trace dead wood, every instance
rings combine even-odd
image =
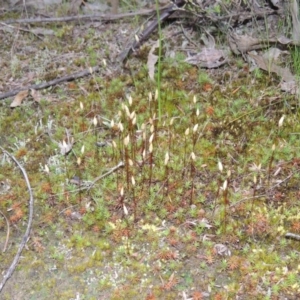
[[[160,11],[159,16],[159,20],[156,15],[155,18],[142,32],[138,37],[131,45],[130,47],[129,47],[119,55],[119,60],[122,62],[133,52],[137,50],[149,37],[158,26],[159,22],[161,24],[166,20],[176,11],[186,3],[186,1],[184,0],[175,0],[174,3],[173,3],[169,5],[165,8]]]
[[[81,15],[64,17],[50,18],[44,18],[22,19],[15,19],[7,20],[2,23],[9,24],[18,23],[23,24],[27,23],[31,24],[38,23],[50,23],[57,22],[86,21],[100,22],[107,21],[107,22],[112,21],[118,20],[124,18],[129,18],[135,16],[142,16],[149,15],[153,14],[156,11],[152,9],[145,9],[147,10],[142,10],[135,12],[116,14],[105,14],[85,15]]]
[[[26,32],[31,33],[37,37],[39,39],[41,39],[41,37],[37,34],[30,30],[23,28],[19,27],[15,27],[2,22],[0,22],[0,25],[2,25],[15,30],[20,30]],[[4,30],[1,28],[0,28],[0,29]]]
[[[300,241],[300,235],[292,233],[289,233],[289,232],[285,234],[285,238],[289,239],[293,239],[299,241]]]
[[[55,79],[51,81],[39,84],[37,84],[29,86],[16,89],[12,91],[1,94],[0,95],[0,100],[17,95],[20,91],[27,90],[31,89],[38,90],[44,89],[61,83],[70,81],[84,77],[97,72],[100,70],[100,66],[95,66],[97,67],[90,68],[86,70],[75,73],[74,73],[70,75]]]
[[[138,40],[133,43],[129,48],[122,52],[119,57],[120,61],[124,61],[132,52],[136,50],[141,46],[144,41],[146,41],[151,34],[158,26],[159,22],[163,22],[171,16],[177,9],[185,4],[185,0],[176,0],[175,2],[169,5],[161,10],[159,20],[156,19],[152,21],[150,25],[143,31]],[[99,71],[100,67],[98,66],[92,68],[66,76],[47,82],[35,85],[19,88],[12,91],[0,94],[0,100],[17,95],[20,91],[32,89],[39,90],[65,82],[70,81],[87,76],[91,74]],[[155,12],[156,14],[156,10],[148,10],[144,12],[142,11],[133,13],[114,15],[98,15],[88,16],[66,17],[62,18],[42,19],[34,19],[12,20],[6,21],[6,24],[13,23],[24,23],[50,22],[82,20],[99,20],[99,17],[102,17],[106,20],[114,20],[118,19],[122,17],[128,17],[138,15],[147,14]]]
[[[32,225],[33,217],[34,200],[32,191],[30,183],[25,169],[24,168],[15,157],[0,146],[0,148],[4,154],[8,156],[16,163],[18,167],[21,171],[26,182],[26,183],[30,198],[29,199],[29,209],[28,222],[26,230],[13,261],[3,277],[2,281],[0,284],[0,294],[2,290],[7,281],[12,275],[17,265],[20,258],[22,252],[29,238],[30,233]]]
[[[173,0],[173,2],[159,9],[159,15],[155,9],[142,10],[136,12],[117,14],[105,14],[89,15],[73,16],[58,18],[21,19],[17,20],[8,20],[3,24],[17,23],[33,23],[48,22],[89,21],[113,21],[118,19],[140,15],[149,15],[154,14],[154,19],[135,39],[119,56],[119,61],[124,62],[132,52],[135,52],[150,36],[158,27],[159,24],[161,24],[171,17],[182,8],[182,7],[189,2],[185,0]],[[230,23],[239,23],[250,19],[264,17],[274,14],[282,15],[282,8],[276,11],[269,8],[267,9],[254,10],[251,12],[243,12],[230,14],[220,17],[206,13],[200,14],[190,12],[193,16],[197,18],[197,23],[202,24],[208,21],[218,24],[226,19]],[[39,90],[65,82],[70,81],[87,76],[94,72],[98,72],[101,66],[96,66],[96,67],[59,78],[43,83],[26,87],[22,87],[6,93],[0,94],[0,100],[17,95],[20,91],[32,89]],[[229,42],[232,51],[237,55],[255,49],[262,49],[262,41],[248,37],[245,41],[231,31]]]

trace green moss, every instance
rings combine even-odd
[[[29,249],[25,253],[15,275],[30,278],[31,270],[39,271],[39,280],[32,279],[35,289],[29,293],[30,286],[24,288],[33,299],[51,290],[58,299],[75,299],[74,290],[78,290],[83,298],[96,299],[95,291],[101,290],[112,299],[144,299],[150,290],[159,299],[175,299],[181,291],[206,290],[209,285],[213,295],[220,292],[215,278],[225,276],[229,298],[234,298],[238,292],[238,287],[249,282],[262,282],[260,286],[275,293],[295,291],[291,288],[298,280],[295,266],[299,264],[295,252],[298,246],[279,236],[284,234],[279,228],[290,229],[299,210],[298,195],[298,150],[300,145],[298,137],[299,125],[295,99],[281,99],[273,88],[277,84],[259,70],[254,74],[257,80],[249,73],[233,80],[227,75],[225,86],[214,72],[203,71],[184,63],[182,54],[177,53],[175,59],[165,59],[162,68],[162,98],[163,118],[160,124],[157,119],[157,103],[148,99],[149,91],[154,96],[156,86],[149,79],[145,61],[150,49],[145,47],[136,58],[139,62],[130,72],[111,78],[102,76],[101,72],[77,82],[69,91],[65,86],[50,90],[60,101],[53,103],[44,102],[39,107],[29,102],[14,110],[0,105],[0,133],[1,145],[13,153],[27,170],[33,188],[35,199],[33,234],[39,236],[40,248],[29,241]],[[25,215],[11,227],[11,247],[17,244],[25,227],[28,210],[26,185],[11,161],[1,154],[1,182],[8,179],[12,182],[9,190],[0,194],[0,208],[10,219],[16,210],[13,206],[18,202]],[[96,44],[90,41],[99,41],[96,30],[91,29],[69,49],[76,50],[85,38],[88,43],[84,60],[79,56],[72,62],[76,66],[95,65],[100,62]],[[73,26],[56,28],[56,36],[40,45],[60,51],[72,34]],[[214,244],[224,244],[242,258],[236,269],[230,270],[230,257],[225,258],[215,254]],[[66,128],[75,140],[71,153],[63,157],[56,142],[66,141]],[[98,180],[89,190],[84,186],[117,165],[121,160],[127,165]],[[178,258],[167,257],[160,259],[161,249],[169,249],[172,253],[180,249]],[[60,76],[55,68],[41,75],[40,80]],[[164,288],[174,271],[177,280],[169,290]],[[282,257],[291,256],[287,273],[281,272],[287,263]],[[3,255],[2,272],[12,258]],[[275,285],[266,274],[280,275]],[[278,121],[284,113],[286,117],[283,126],[278,129]],[[81,178],[81,186],[70,181],[75,175]],[[228,200],[224,196],[224,181],[228,183]],[[125,96],[130,92],[133,99],[131,106]],[[73,67],[71,63],[63,67],[71,73]],[[94,144],[99,141],[108,143],[100,148]],[[130,136],[129,146],[125,147],[124,138]],[[6,222],[1,220],[0,229],[6,230]],[[153,133],[152,142],[152,156],[149,150],[150,138]],[[20,75],[22,71],[16,68],[12,70]],[[121,105],[127,104],[129,113]],[[217,164],[222,161],[222,171]],[[277,147],[273,154],[272,144]],[[47,163],[49,174],[44,170]],[[167,152],[170,160],[165,162]],[[197,159],[192,161],[192,152]],[[195,93],[196,103],[192,100]]]

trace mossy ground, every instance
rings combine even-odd
[[[9,100],[2,101],[0,108],[0,144],[21,162],[28,173],[35,199],[32,233],[17,269],[2,292],[1,299],[178,299],[186,297],[194,299],[283,299],[295,299],[300,295],[299,276],[299,242],[285,239],[285,232],[300,233],[299,200],[299,100],[277,90],[278,79],[260,72],[250,73],[247,68],[233,64],[225,70],[201,70],[183,62],[182,53],[177,53],[174,59],[163,59],[161,89],[162,118],[158,120],[158,104],[155,98],[156,84],[149,80],[143,51],[128,64],[130,69],[111,75],[110,64],[103,71],[90,77],[42,91],[42,101],[38,103],[28,100],[14,110],[9,108]],[[82,30],[76,40],[72,39],[75,28],[72,24],[56,27],[56,36],[40,41],[24,34],[19,41],[20,49],[13,57],[2,62],[2,67],[16,80],[22,80],[27,73],[23,61],[39,75],[36,80],[50,80],[81,67],[92,66],[107,58],[108,49],[100,53],[95,45],[106,39],[112,41],[118,26],[109,28],[102,36],[95,30]],[[2,273],[10,265],[27,223],[28,199],[25,182],[16,166],[3,153],[1,157],[1,176],[0,210],[9,220],[11,229],[7,251],[0,256]],[[66,129],[75,140],[72,150],[67,156],[61,155],[57,142],[67,141]],[[126,165],[88,187],[88,183],[117,165],[122,160]],[[5,220],[0,218],[0,246],[4,245],[7,229]],[[21,53],[28,50],[25,46],[32,40],[36,55],[29,58]],[[64,53],[69,53],[73,60],[72,64],[62,58]],[[13,42],[13,36],[6,36],[7,45]],[[8,87],[8,82],[3,77],[1,86]],[[284,116],[283,124],[279,126],[279,120]],[[38,51],[39,47],[50,51]]]

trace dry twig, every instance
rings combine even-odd
[[[285,238],[293,239],[299,241],[300,241],[300,235],[291,233],[286,233],[285,236]]]
[[[138,49],[149,37],[158,26],[159,22],[161,24],[171,16],[178,8],[183,6],[186,2],[185,0],[175,0],[172,4],[168,5],[160,11],[159,15],[159,19],[155,18],[154,19],[142,32],[135,40],[131,45],[131,46],[123,51],[119,56],[119,61],[124,62],[130,54]]]
[[[27,90],[31,89],[38,90],[44,89],[64,82],[70,81],[84,77],[89,75],[100,70],[100,66],[96,66],[83,71],[82,71],[75,73],[74,73],[70,75],[55,79],[51,81],[43,83],[17,89],[14,90],[6,93],[0,94],[0,100],[17,95],[20,91]]]
[[[120,168],[124,167],[124,164],[121,160],[118,165],[112,168],[107,172],[105,174],[101,175],[93,180],[92,182],[87,189],[89,190],[94,186],[96,182],[106,177]]]
[[[33,217],[33,212],[34,200],[32,191],[28,177],[26,172],[22,165],[19,162],[15,157],[0,146],[0,149],[13,160],[21,171],[26,182],[26,183],[30,198],[29,201],[29,211],[28,222],[26,230],[13,261],[5,274],[1,283],[0,284],[0,292],[1,292],[8,279],[11,277],[15,269],[20,258],[20,256],[29,238]]]
[[[24,19],[17,19],[7,20],[6,19],[5,24],[9,24],[18,23],[23,24],[28,23],[30,24],[41,23],[66,22],[75,21],[91,21],[95,22],[112,21],[118,20],[124,18],[131,18],[131,17],[140,15],[140,16],[153,14],[156,11],[152,9],[146,9],[148,10],[143,10],[135,12],[116,14],[103,14],[87,15],[69,16],[65,17],[49,18]]]
[[[41,39],[41,37],[40,37],[35,33],[32,31],[28,30],[24,28],[19,27],[15,27],[2,22],[0,22],[1,25],[5,26],[14,30],[18,30],[26,32],[31,33],[37,37],[37,38]]]

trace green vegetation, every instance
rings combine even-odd
[[[64,299],[75,299],[77,294],[83,299],[178,299],[184,294],[193,299],[201,299],[207,295],[211,299],[234,299],[241,294],[249,295],[249,299],[274,299],[300,294],[298,242],[284,238],[286,232],[300,233],[299,196],[299,111],[295,109],[298,100],[293,96],[285,96],[276,89],[278,82],[259,69],[252,74],[244,70],[241,77],[237,71],[224,84],[224,75],[217,72],[202,70],[183,62],[183,54],[178,51],[174,59],[162,57],[160,76],[156,85],[149,80],[143,56],[137,58],[130,71],[116,76],[104,76],[101,72],[90,77],[44,91],[41,103],[25,100],[20,107],[10,110],[8,100],[0,103],[0,143],[21,162],[28,173],[33,189],[35,200],[34,222],[30,240],[17,269],[1,295],[1,299],[9,299],[17,292],[21,299]],[[28,198],[25,184],[14,164],[2,153],[0,159],[1,175],[0,210],[10,221],[9,250],[1,255],[1,273],[8,268],[27,222]],[[100,57],[91,42],[87,42],[86,57],[77,57],[72,64],[63,66],[70,72],[74,66],[97,65]],[[64,49],[63,38],[70,38],[70,27],[63,27],[56,31],[52,47],[59,51]],[[40,79],[59,77],[59,69],[45,72],[51,60],[45,56]],[[12,76],[21,76],[21,57],[10,62]],[[61,145],[69,144],[68,135],[74,139],[71,151],[66,155],[61,154]],[[1,246],[7,229],[5,220],[0,217]],[[90,29],[82,39],[93,40],[99,38],[96,31]],[[121,162],[125,165],[99,180],[95,180]],[[161,85],[160,97],[155,97],[157,85]],[[40,64],[33,59],[28,63],[34,66]],[[240,61],[235,66],[238,70],[243,67]],[[157,117],[161,110],[161,120]]]

